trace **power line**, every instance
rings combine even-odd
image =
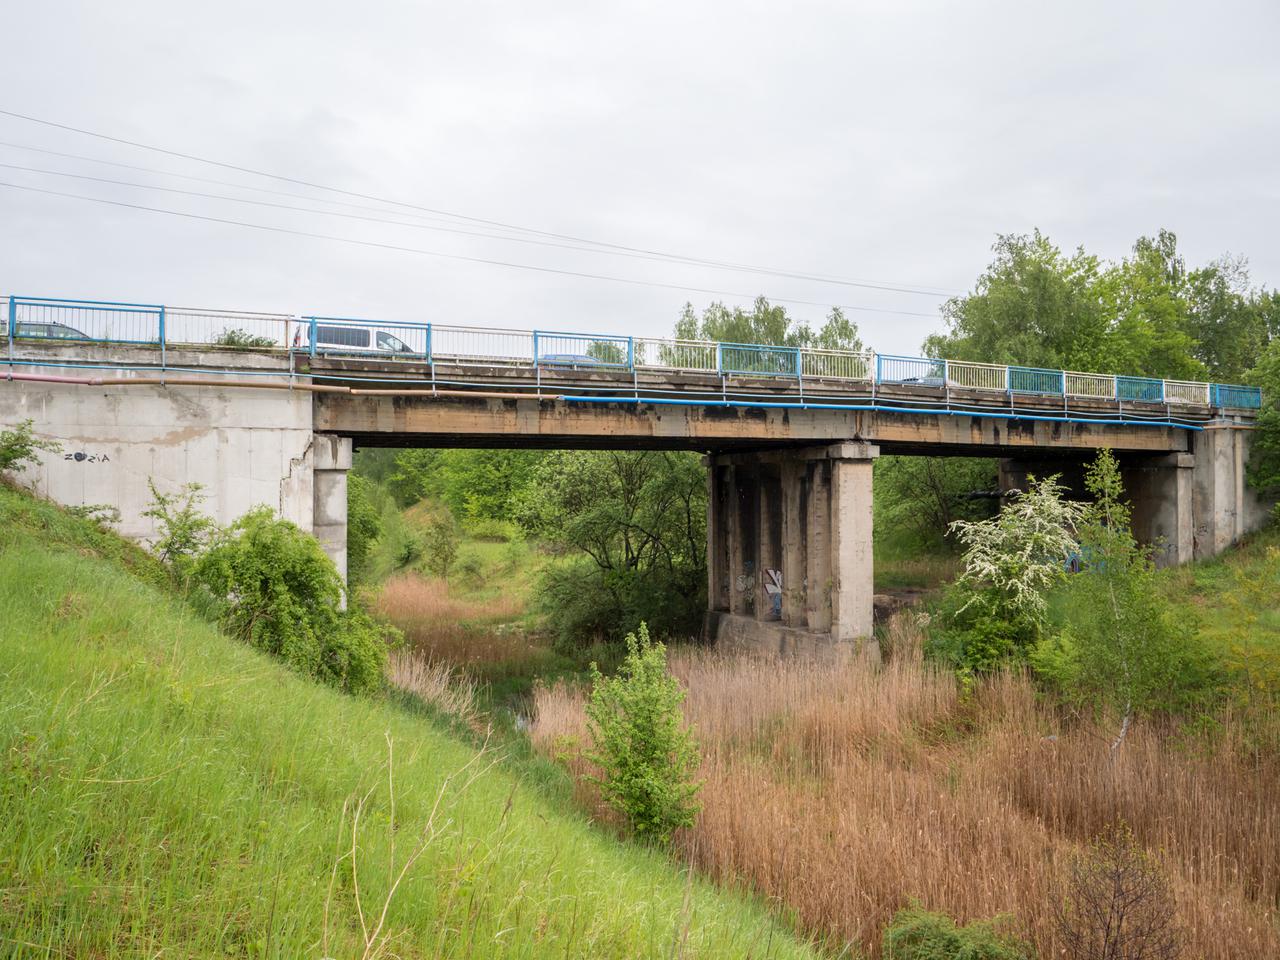
[[[263,231],[461,261],[588,279],[751,300],[756,296],[737,292],[574,271],[556,268],[434,251],[400,245],[311,232],[250,222],[204,215],[34,187],[26,185],[0,181],[0,186],[41,194],[73,199],[219,224],[238,226]],[[843,310],[935,319],[935,314],[776,297],[769,299],[781,303],[820,307],[838,307]]]
[[[937,289],[868,282],[766,267],[693,257],[541,230],[500,221],[466,215],[330,186],[298,178],[272,173],[97,132],[58,122],[0,109],[0,115],[183,159],[356,198],[454,218],[498,228],[535,234],[553,239],[666,258],[703,266],[744,270],[809,281],[935,297],[949,297],[951,293]]]
[[[529,237],[508,236],[447,226],[388,219],[246,198],[121,180],[0,162],[0,168],[107,184],[193,197],[247,204],[275,209],[351,219],[359,221],[441,232],[465,236],[542,246],[594,254],[685,265],[683,261],[624,251],[603,249]],[[793,276],[768,272],[775,276]],[[735,270],[739,268],[718,267]]]

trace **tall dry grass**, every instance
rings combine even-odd
[[[729,658],[695,650],[672,653],[672,670],[689,688],[685,711],[702,744],[703,809],[696,826],[680,839],[683,854],[724,883],[745,885],[780,903],[804,929],[839,949],[849,943],[878,956],[881,932],[896,910],[914,899],[964,920],[1011,913],[1042,957],[1060,956],[1049,910],[1066,860],[1083,842],[1122,821],[1159,857],[1175,891],[1191,957],[1280,957],[1277,899],[1280,895],[1280,764],[1244,751],[1241,729],[1227,717],[1211,742],[1139,725],[1113,757],[1101,732],[1065,725],[1022,675],[990,679],[965,698],[951,675],[935,671],[921,660],[914,615],[906,613],[890,625],[893,655],[884,666]],[[541,748],[585,773],[583,694],[561,685],[538,691],[532,737]],[[582,801],[599,806],[590,788],[580,785]]]
[[[445,662],[456,665],[513,665],[541,655],[544,650],[531,641],[514,621],[524,613],[523,602],[518,598],[504,595],[481,603],[453,596],[446,581],[406,572],[391,579],[377,593],[374,603],[377,612],[404,631],[408,648],[430,662]]]

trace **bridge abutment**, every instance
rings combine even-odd
[[[717,642],[772,652],[854,652],[872,638],[873,614],[872,510],[872,464],[879,448],[866,443],[839,443],[818,447],[708,456],[708,632]]]
[[[316,433],[313,444],[313,534],[336,566],[345,585],[348,577],[347,536],[348,507],[347,492],[347,474],[352,465],[353,444],[350,438]]]

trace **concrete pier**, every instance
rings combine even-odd
[[[872,537],[872,464],[879,450],[872,444],[850,442],[805,448],[715,455],[707,458],[709,480],[709,633],[717,642],[777,652],[856,652],[872,637],[873,590]]]

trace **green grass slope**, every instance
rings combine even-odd
[[[84,522],[0,487],[0,957],[616,957],[812,957],[759,907],[686,877],[662,857],[611,840],[525,783],[506,765],[393,702],[350,698],[302,680],[273,661],[226,638],[136,574],[151,572],[145,558]]]

